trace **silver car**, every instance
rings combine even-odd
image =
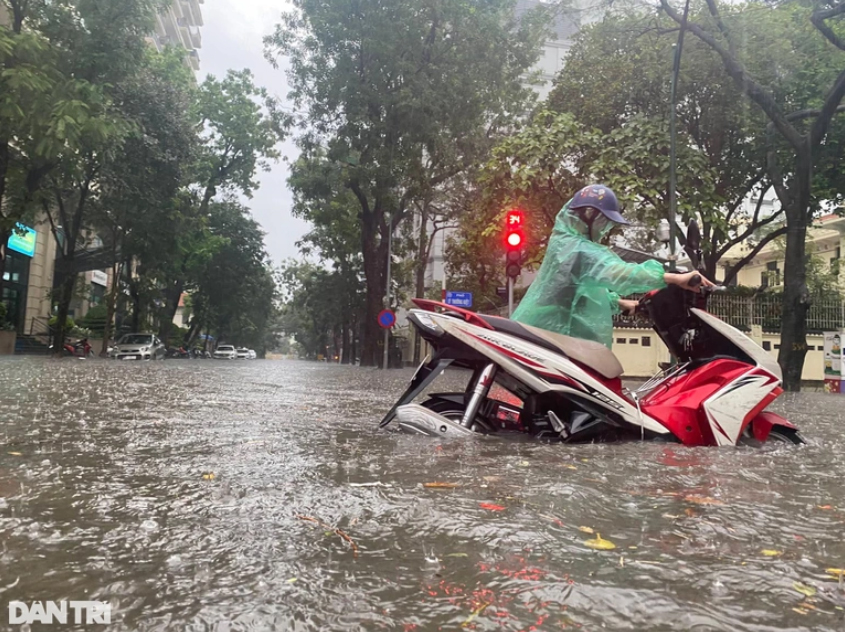
[[[121,360],[155,360],[164,359],[167,350],[158,337],[152,334],[144,333],[134,333],[124,335],[111,350],[110,355],[111,358]]]

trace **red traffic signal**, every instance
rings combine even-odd
[[[509,250],[515,250],[521,248],[524,244],[523,226],[524,216],[521,210],[515,209],[507,212],[505,226],[505,241],[506,245]]]

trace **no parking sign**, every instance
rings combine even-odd
[[[396,321],[395,313],[388,309],[385,309],[380,312],[377,318],[379,326],[385,329],[389,329],[393,327]]]

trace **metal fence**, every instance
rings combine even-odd
[[[712,294],[708,301],[708,311],[714,315],[743,331],[750,332],[754,324],[760,326],[765,333],[780,333],[782,309],[782,298],[776,295],[760,295],[748,297],[720,294]],[[845,302],[838,297],[813,297],[807,319],[807,333],[821,333],[827,331],[837,331],[845,328]],[[624,328],[651,328],[651,323],[639,317],[632,318],[619,315],[614,318],[614,326]],[[500,309],[485,312],[507,317],[507,306]]]
[[[708,301],[708,311],[743,331],[750,331],[753,325],[760,326],[764,332],[780,332],[783,309],[781,296],[763,296],[744,297],[715,294]],[[820,333],[826,331],[838,330],[845,326],[845,303],[837,297],[813,297],[807,317],[807,329],[809,333]]]

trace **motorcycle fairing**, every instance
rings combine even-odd
[[[434,321],[443,331],[503,368],[533,391],[540,393],[554,391],[566,396],[575,396],[593,403],[601,409],[611,408],[627,423],[655,434],[668,434],[668,430],[656,420],[646,414],[641,415],[634,403],[625,398],[616,390],[609,385],[607,380],[591,373],[566,357],[517,338],[442,314],[427,312],[425,316]]]

